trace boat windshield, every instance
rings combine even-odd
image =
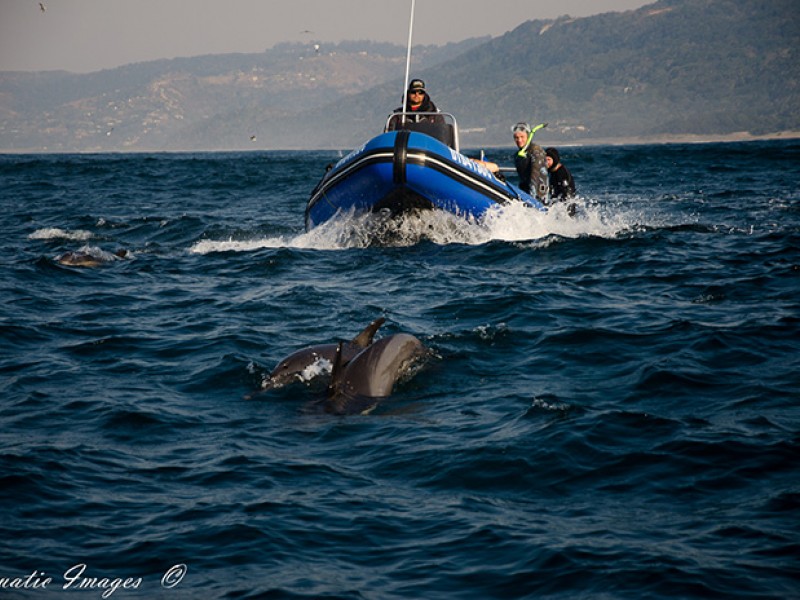
[[[437,112],[422,112],[420,113],[395,113],[388,117],[384,132],[403,130],[413,131],[426,134],[440,141],[459,152],[459,140],[457,123],[452,114]]]

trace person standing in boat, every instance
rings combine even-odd
[[[549,183],[550,195],[552,200],[566,200],[576,195],[576,189],[573,177],[567,167],[562,164],[560,160],[560,154],[556,148],[550,147],[545,150],[546,156],[546,164],[549,175]]]
[[[412,79],[405,96],[406,104],[405,108],[406,118],[409,122],[417,123],[428,120],[434,122],[438,118],[417,113],[433,113],[440,112],[430,97],[426,90],[424,81],[420,79]],[[398,114],[403,112],[403,108],[399,107],[393,111]],[[393,120],[393,122],[399,121],[399,118]]]
[[[533,142],[535,132],[547,125],[541,124],[532,129],[528,123],[520,122],[512,127],[513,138],[518,150],[514,158],[517,172],[520,178],[520,188],[527,193],[533,195],[546,204],[548,199],[549,185],[545,151],[541,147]]]

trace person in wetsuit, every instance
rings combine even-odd
[[[552,200],[566,200],[576,195],[576,189],[573,177],[567,167],[560,162],[560,154],[556,148],[550,147],[545,150],[546,156],[546,164],[549,175],[549,183],[550,195]]]
[[[534,132],[546,125],[543,124],[533,128],[527,123],[520,122],[512,127],[513,138],[518,150],[514,157],[515,167],[520,179],[519,185],[520,189],[546,203],[548,198],[549,186],[549,181],[547,172],[545,151],[541,147],[533,142]]]

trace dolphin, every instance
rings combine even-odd
[[[333,343],[316,345],[304,348],[293,353],[280,361],[263,383],[261,391],[277,388],[297,380],[303,380],[303,372],[324,359],[333,365],[337,355],[337,348],[341,346],[340,359],[345,365],[361,351],[370,346],[377,331],[385,322],[385,318],[381,317],[372,322],[349,342],[338,344]]]
[[[409,334],[400,333],[383,338],[370,345],[345,363],[343,345],[338,346],[325,407],[327,411],[339,415],[365,414],[374,409],[380,399],[390,396],[397,381],[411,370],[425,354],[426,350],[420,340]]]
[[[121,258],[127,258],[129,254],[127,250],[121,249],[112,254],[104,251],[97,248],[85,247],[77,251],[73,251],[65,252],[54,259],[61,265],[79,267],[96,267],[111,261]]]
[[[85,252],[67,252],[55,258],[59,264],[67,266],[84,267],[95,267],[99,266],[105,262],[102,258]]]

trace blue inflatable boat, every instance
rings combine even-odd
[[[417,122],[408,121],[402,112],[388,118],[384,132],[354,150],[330,168],[312,192],[305,211],[305,230],[310,230],[339,215],[389,211],[392,216],[422,210],[441,210],[466,218],[479,218],[494,207],[512,202],[521,202],[534,209],[547,210],[539,200],[493,174],[485,165],[460,154],[457,123],[451,114],[443,113],[428,113],[413,116],[424,120]]]

